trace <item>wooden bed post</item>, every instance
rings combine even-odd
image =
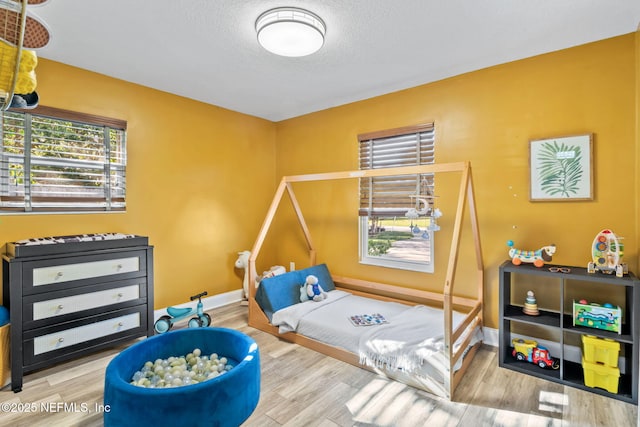
[[[283,177],[277,189],[262,226],[253,246],[248,260],[249,286],[249,302],[254,301],[256,289],[254,284],[257,278],[254,274],[256,270],[255,262],[264,242],[267,233],[272,223],[285,190],[286,186],[285,180]],[[250,315],[252,310],[252,305],[250,302],[249,307]]]
[[[472,230],[475,249],[476,259],[477,278],[478,282],[477,287],[477,298],[483,307],[484,278],[484,264],[483,260],[480,236],[476,205],[475,204],[475,198],[471,167],[469,166],[468,182],[467,191],[467,198],[469,209],[469,213]],[[483,312],[481,309],[478,314],[479,318],[483,325]]]
[[[307,244],[309,252],[310,261],[310,265],[316,265],[316,252],[315,247],[312,241],[311,235],[307,225],[292,187],[290,183],[286,183],[286,187],[299,223],[301,227],[305,237]]]
[[[469,180],[469,165],[466,161],[461,171],[460,186],[458,194],[457,207],[454,222],[454,226],[445,282],[443,291],[444,295],[443,305],[445,330],[445,351],[450,361],[453,356],[453,342],[452,338],[453,328],[453,308],[451,298],[455,283],[454,283],[459,251],[460,239],[463,223],[463,218]],[[451,368],[445,381],[446,388],[451,395],[453,391],[454,372]]]

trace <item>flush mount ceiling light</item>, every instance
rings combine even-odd
[[[306,10],[292,7],[283,7],[266,11],[257,19],[255,23],[259,44],[268,51],[281,56],[294,57],[306,56],[315,52],[323,46],[326,29],[324,22],[316,15]]]

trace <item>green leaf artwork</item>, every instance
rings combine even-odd
[[[567,198],[577,194],[580,189],[580,183],[583,178],[584,173],[582,165],[582,155],[581,148],[576,145],[571,146],[555,140],[551,142],[546,142],[542,144],[537,154],[537,172],[540,184],[541,191],[551,197]]]

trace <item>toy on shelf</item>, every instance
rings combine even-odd
[[[512,342],[514,349],[512,354],[518,361],[526,361],[537,365],[541,368],[546,368],[559,369],[559,363],[558,359],[552,358],[546,348],[538,345],[536,341],[517,338],[512,340]]]
[[[513,248],[514,243],[511,239],[506,243],[510,247],[509,256],[511,258],[514,265],[519,265],[523,263],[533,263],[534,266],[541,267],[546,263],[551,262],[553,254],[555,254],[556,250],[555,244],[545,246],[535,251],[529,251]]]
[[[583,299],[577,302],[573,300],[573,326],[581,326],[615,332],[621,334],[621,329],[622,309],[619,307],[614,307],[612,304],[606,303],[602,305],[595,303],[589,303]]]
[[[592,262],[588,262],[587,273],[595,273],[597,270],[607,274],[615,273],[617,277],[622,277],[628,273],[628,269],[627,264],[622,262],[622,258],[624,254],[624,246],[622,242],[622,238],[609,229],[604,229],[596,235],[592,245]]]
[[[529,291],[528,290],[527,295],[523,309],[523,312],[528,315],[534,316],[538,316],[539,315],[539,311],[537,305],[537,301],[536,299],[533,291]]]
[[[161,316],[154,324],[154,328],[157,333],[164,333],[171,329],[174,324],[179,321],[188,317],[194,313],[194,309],[190,307],[168,307],[167,310],[168,315]],[[201,297],[206,296],[207,292],[206,291],[190,297],[191,301],[198,299],[198,301],[195,312],[195,316],[190,319],[188,323],[188,328],[205,327],[210,326],[212,321],[210,315],[203,312],[203,305],[201,301]]]

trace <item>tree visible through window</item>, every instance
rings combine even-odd
[[[433,232],[436,225],[431,219],[433,213],[434,179],[433,174],[362,178],[360,182],[360,259],[362,263],[395,268],[433,272]],[[360,170],[371,169],[434,164],[434,152],[435,129],[433,123],[423,125],[359,135],[359,148]]]
[[[2,113],[2,134],[0,150],[0,213],[20,212],[123,211],[126,206],[126,122],[122,121],[45,107],[39,107],[31,112],[7,111]]]

